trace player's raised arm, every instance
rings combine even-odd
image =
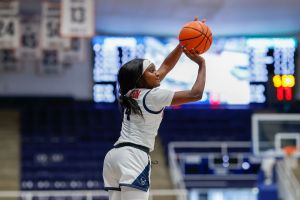
[[[157,71],[158,71],[160,80],[163,80],[167,74],[168,73],[172,70],[178,61],[180,57],[182,54],[182,48],[179,43],[174,50],[167,56]]]
[[[179,105],[183,104],[200,100],[202,97],[205,85],[206,75],[206,68],[205,59],[196,53],[197,52],[193,49],[190,51],[184,48],[184,53],[199,66],[198,73],[196,80],[193,86],[190,90],[180,91],[175,92],[174,96],[172,100],[171,105]]]

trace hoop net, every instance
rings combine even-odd
[[[287,167],[291,169],[296,169],[298,166],[298,159],[296,155],[299,151],[300,154],[300,147],[296,146],[287,146],[282,149],[284,154],[284,159]]]
[[[296,146],[287,146],[282,149],[285,156],[286,157],[290,157],[294,156],[297,152],[300,152],[300,147]]]

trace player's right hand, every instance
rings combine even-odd
[[[183,52],[184,52],[186,56],[199,65],[202,65],[205,61],[205,59],[194,50],[196,49],[191,49],[190,51],[188,50],[184,47],[183,48]]]

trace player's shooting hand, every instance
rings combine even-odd
[[[186,56],[199,65],[202,65],[205,61],[205,59],[197,53],[195,49],[191,49],[190,51],[188,50],[184,47],[183,48],[183,52],[184,52]]]

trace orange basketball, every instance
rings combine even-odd
[[[193,48],[195,49],[197,53],[202,54],[207,51],[210,47],[212,43],[212,33],[209,27],[204,23],[200,21],[191,21],[184,25],[179,34],[179,40],[181,45],[186,47],[189,51]]]

